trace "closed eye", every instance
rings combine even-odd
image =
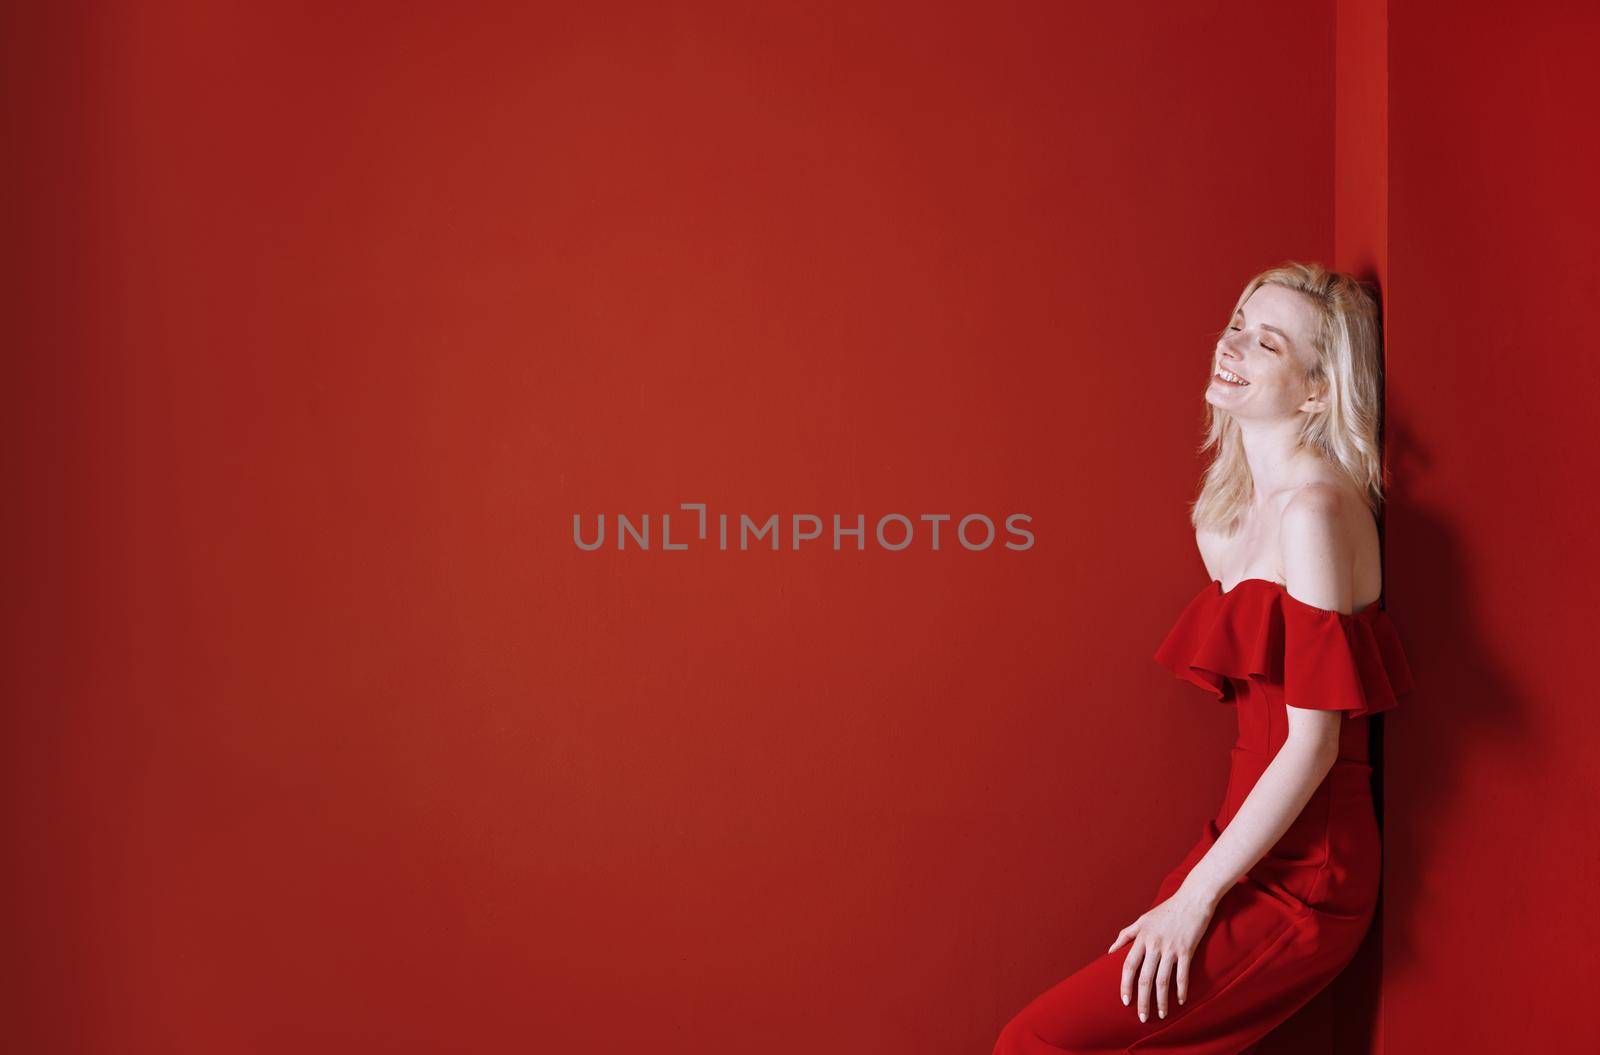
[[[1259,344],[1264,348],[1275,353],[1279,350],[1263,341]],[[1235,325],[1230,325],[1228,328],[1229,331],[1237,330],[1241,328]]]

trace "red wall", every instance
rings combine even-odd
[[[12,1032],[26,1051],[556,1051],[983,1052],[1019,1006],[1095,954],[1137,913],[1220,799],[1232,716],[1158,671],[1149,653],[1205,576],[1187,527],[1209,347],[1242,282],[1280,258],[1373,260],[1381,228],[1351,140],[1348,70],[1382,45],[1347,10],[1261,1],[1209,12],[1186,5],[625,5],[565,7],[66,5],[16,12],[6,41],[14,244],[5,295],[15,331],[6,469],[13,486],[7,668]],[[1501,972],[1455,946],[1501,876],[1460,882],[1488,816],[1553,848],[1557,822],[1491,805],[1540,801],[1463,779],[1474,756],[1568,802],[1584,795],[1570,715],[1551,727],[1582,625],[1569,579],[1527,534],[1481,534],[1515,495],[1585,499],[1574,478],[1510,455],[1479,419],[1525,423],[1553,443],[1577,413],[1509,399],[1495,372],[1504,358],[1565,389],[1586,331],[1555,312],[1594,288],[1518,255],[1542,246],[1571,265],[1592,248],[1551,223],[1582,186],[1552,119],[1521,123],[1529,98],[1563,110],[1562,78],[1477,85],[1490,29],[1458,54],[1399,11],[1392,60],[1415,59],[1395,88],[1395,237],[1390,444],[1414,445],[1389,522],[1389,603],[1430,690],[1389,735],[1391,854],[1384,941],[1393,1051],[1416,1050],[1459,979],[1420,958],[1443,950],[1483,987]],[[1033,549],[761,552],[579,552],[572,514],[659,514],[696,500],[731,514],[1030,514]],[[1514,325],[1490,311],[1490,267],[1520,259]],[[1295,1036],[1326,1040],[1355,997],[1331,994]],[[1495,949],[1521,967],[1544,946],[1519,927]],[[1468,109],[1439,122],[1456,89],[1481,93],[1489,125]],[[1491,126],[1533,155],[1534,175],[1482,133]],[[1534,71],[1532,43],[1486,68]],[[1539,871],[1516,879],[1522,898],[1558,889]]]
[[[1600,934],[1592,903],[1600,872],[1600,785],[1596,779],[1597,717],[1592,657],[1598,630],[1595,479],[1600,463],[1589,427],[1600,374],[1596,352],[1600,155],[1593,133],[1600,16],[1592,4],[1547,2],[1453,8],[1399,0],[1391,5],[1389,452],[1398,479],[1387,527],[1388,602],[1425,690],[1388,721],[1384,965],[1387,1051],[1590,1051],[1599,1039],[1589,990]]]

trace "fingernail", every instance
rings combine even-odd
[[[1141,1022],[1147,1021],[1147,1013],[1142,1010],[1139,1013],[1139,1015]]]
[[[1160,1009],[1158,1013],[1160,1018],[1164,1019],[1167,1013],[1164,1008]]]
[[[1129,997],[1125,992],[1121,996],[1122,1002],[1126,1007],[1129,1003]]]

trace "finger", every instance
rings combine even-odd
[[[1168,998],[1169,986],[1175,959],[1175,954],[1169,952],[1161,957],[1154,984],[1159,1018],[1167,1018],[1168,1010]]]
[[[1143,943],[1136,939],[1125,960],[1122,971],[1120,990],[1122,1002],[1126,1006],[1131,1003],[1134,975],[1138,968],[1143,950]]]
[[[1147,949],[1141,968],[1138,984],[1138,1009],[1141,1022],[1147,1021],[1151,1008],[1151,989],[1160,954],[1155,949]]]
[[[1177,997],[1180,1005],[1185,1003],[1188,992],[1188,988],[1191,959],[1190,954],[1184,953],[1179,956],[1176,973],[1177,977],[1176,982]]]
[[[1133,937],[1136,931],[1136,924],[1131,924],[1118,933],[1116,939],[1108,950],[1108,954],[1115,951],[1117,948]]]

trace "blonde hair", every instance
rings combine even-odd
[[[1313,340],[1317,361],[1305,379],[1316,390],[1326,385],[1327,409],[1320,413],[1303,415],[1300,442],[1321,454],[1328,464],[1354,482],[1372,512],[1377,514],[1386,484],[1379,444],[1381,401],[1380,324],[1376,297],[1357,279],[1313,263],[1287,262],[1259,273],[1246,284],[1234,307],[1239,310],[1258,287],[1270,283],[1305,294],[1312,305],[1316,321]],[[1249,506],[1254,485],[1244,454],[1240,427],[1229,413],[1207,403],[1209,423],[1200,451],[1216,449],[1190,512],[1192,526],[1230,535]]]

